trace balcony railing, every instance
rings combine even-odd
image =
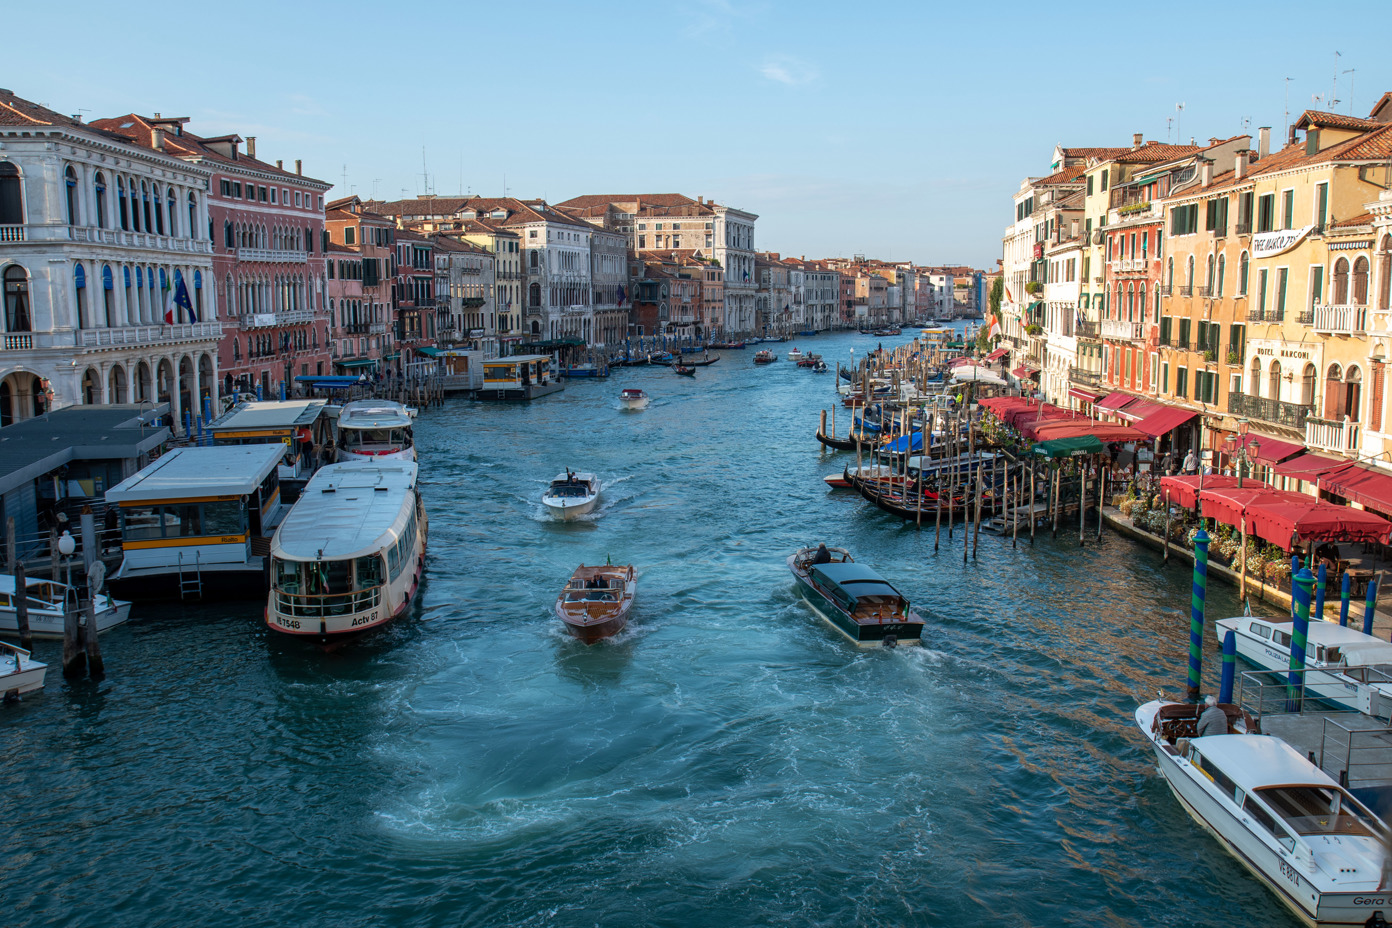
[[[79,226],[36,226],[30,225],[26,233],[19,227],[25,236],[14,241],[58,240],[65,239],[70,241],[123,246],[195,254],[212,254],[212,245],[210,241],[176,237],[147,233]]]
[[[1102,375],[1100,371],[1091,371],[1076,367],[1069,367],[1069,378],[1071,383],[1076,386],[1097,386],[1101,385]]]
[[[1093,321],[1083,320],[1075,323],[1075,336],[1087,338],[1095,338],[1099,337],[1099,326],[1097,322]]]
[[[25,230],[25,226],[19,225],[8,224],[6,225],[0,225],[0,243],[17,243],[26,241]]]
[[[1294,404],[1272,399],[1232,392],[1228,396],[1228,412],[1233,415],[1251,418],[1297,430],[1304,430],[1306,421],[1313,407],[1308,405]]]
[[[1183,297],[1191,297],[1194,289],[1192,285],[1181,285],[1179,289],[1179,295]]]
[[[3,347],[5,351],[22,350],[29,350],[33,348],[33,336],[30,332],[20,334],[6,334],[3,338]]]
[[[1332,334],[1364,334],[1367,330],[1367,307],[1363,305],[1346,304],[1342,305],[1318,305],[1313,308],[1313,326],[1316,331]]]
[[[1248,223],[1237,223],[1234,228],[1235,235],[1247,235],[1251,233],[1251,225],[1249,221]]]
[[[1247,321],[1252,322],[1278,323],[1284,321],[1284,310],[1270,309],[1264,311],[1259,309],[1250,309],[1247,315]]]
[[[314,321],[315,313],[311,310],[297,310],[268,313],[246,313],[240,317],[242,329],[263,328],[306,323]]]
[[[1122,320],[1103,319],[1100,325],[1102,338],[1133,340],[1142,340],[1144,336],[1144,323]]]
[[[223,325],[219,322],[201,322],[199,323],[152,326],[128,326],[79,331],[81,347],[94,348],[141,346],[213,339],[220,339]]]
[[[257,261],[261,262],[306,264],[308,256],[306,252],[275,249],[251,248],[238,248],[236,253],[239,261]]]
[[[1296,320],[1298,324],[1310,326],[1314,324],[1314,310],[1310,309],[1302,311],[1297,314]]]
[[[1314,448],[1348,454],[1355,454],[1359,451],[1360,423],[1351,421],[1346,417],[1340,420],[1328,419],[1308,416],[1305,425],[1305,444]]]
[[[1197,295],[1201,298],[1207,298],[1211,296],[1211,288],[1208,286],[1201,286],[1197,288]]]

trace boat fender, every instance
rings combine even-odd
[[[883,647],[892,649],[897,647],[897,635],[888,634],[883,637],[882,642]]]

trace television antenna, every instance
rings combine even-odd
[[[1353,115],[1353,108],[1354,78],[1351,76],[1349,80],[1349,103],[1350,107],[1349,114]],[[1356,71],[1356,68],[1352,68],[1344,71],[1342,73],[1350,75],[1354,75]]]
[[[1337,96],[1337,80],[1339,73],[1339,61],[1341,54],[1337,49],[1334,53],[1334,72],[1332,89],[1329,98],[1331,111],[1338,101]]]
[[[1285,86],[1285,101],[1284,122],[1285,126],[1284,131],[1288,139],[1290,131],[1289,112],[1289,85],[1293,78],[1288,77],[1284,78]],[[1244,129],[1247,127],[1244,124]]]
[[[1180,131],[1182,112],[1185,107],[1185,102],[1180,102],[1175,105],[1176,112],[1175,125],[1176,142],[1178,143],[1182,138],[1182,132]]]

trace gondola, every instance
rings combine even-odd
[[[712,365],[720,360],[720,356],[716,356],[716,357],[698,361],[694,360],[683,360],[683,365],[690,367],[703,367]]]
[[[695,373],[694,368],[684,366],[674,363],[672,366],[672,370],[678,375],[690,377],[694,377]]]
[[[819,429],[816,435],[819,442],[826,447],[841,451],[854,451],[860,444],[868,449],[873,446],[873,439],[865,437],[856,437],[853,433],[843,440],[832,436],[827,436]]]

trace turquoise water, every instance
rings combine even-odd
[[[1089,547],[1041,536],[1033,547],[982,535],[979,556],[963,566],[960,531],[935,554],[932,528],[917,531],[822,483],[846,458],[821,452],[812,434],[834,381],[783,362],[755,369],[749,349],[682,379],[659,367],[627,370],[524,407],[456,402],[422,416],[417,433],[431,530],[427,583],[410,618],[333,656],[266,634],[257,604],[137,607],[131,623],[103,637],[109,680],[68,684],[55,671],[45,694],[0,711],[0,905],[17,925],[459,925],[974,926],[1295,924],[1278,903],[1187,818],[1159,778],[1130,716],[1138,702],[1184,690],[1189,575],[1114,534]],[[923,648],[858,652],[796,598],[783,560],[795,547],[821,540],[843,544],[898,584],[930,623]],[[549,610],[572,568],[606,558],[639,566],[639,598],[627,631],[591,648],[570,640]],[[596,471],[607,485],[592,519],[564,526],[544,520],[538,496],[564,467]],[[876,340],[847,334],[797,342],[832,361],[861,355]],[[621,411],[617,397],[624,386],[642,386],[654,399],[643,412]],[[1234,591],[1215,582],[1210,617],[1232,614]],[[59,648],[41,642],[37,656],[57,664]],[[1208,675],[1219,669],[1210,629]]]

